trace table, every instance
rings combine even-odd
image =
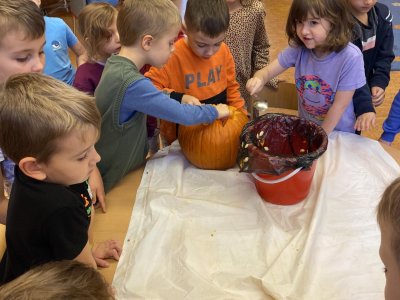
[[[97,208],[93,226],[95,242],[102,241],[111,238],[116,238],[122,242],[124,240],[132,214],[132,210],[135,202],[137,188],[139,187],[144,170],[144,166],[127,174],[116,187],[111,190],[107,195],[107,213],[103,213]],[[110,260],[110,267],[108,268],[100,269],[100,271],[105,277],[108,282],[111,283],[117,266],[117,262]],[[400,151],[389,146],[382,144],[382,146],[400,165]],[[4,251],[5,244],[4,237],[4,226],[0,225],[0,253]],[[269,112],[279,113],[296,114],[296,111],[283,109],[269,108]]]

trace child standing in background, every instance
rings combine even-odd
[[[362,87],[366,82],[365,78],[363,58],[360,50],[350,42],[353,34],[354,21],[349,11],[347,0],[293,0],[286,25],[286,32],[289,38],[289,47],[280,53],[278,59],[273,61],[270,65],[255,73],[254,77],[249,80],[246,86],[251,95],[260,92],[265,83],[290,67],[295,67],[295,80],[298,96],[299,116],[321,125],[328,134],[335,130],[354,132],[355,117],[352,99],[355,89]]]
[[[183,27],[187,37],[178,40],[175,44],[175,49],[168,61],[161,67],[152,67],[144,76],[150,78],[156,87],[179,98],[186,94],[192,95],[205,104],[215,104],[224,103],[245,110],[244,101],[240,94],[239,85],[236,80],[234,60],[228,46],[223,42],[229,25],[229,12],[225,0],[188,0],[185,15],[185,23]],[[161,121],[161,134],[170,145],[177,137],[177,125],[171,122]]]
[[[45,59],[43,49],[45,42],[44,32],[45,28],[45,23],[42,13],[37,5],[30,0],[2,0],[0,3],[0,84],[6,81],[13,74],[32,72],[42,72]],[[4,193],[4,185],[9,196],[14,178],[14,168],[15,164],[8,158],[4,157],[0,148],[0,223],[5,224],[8,204],[8,201]]]
[[[270,46],[264,23],[265,15],[265,11],[262,2],[258,0],[226,0],[229,10],[230,16],[229,27],[226,33],[225,40],[233,56],[235,63],[236,79],[240,86],[240,92],[246,103],[247,109],[251,111],[251,99],[250,95],[246,89],[246,83],[254,74],[257,71],[269,64],[269,50]],[[267,85],[277,88],[278,79],[271,79]]]
[[[374,0],[367,1],[361,0],[348,0],[351,8],[351,12],[356,22],[354,31],[356,36],[353,42],[362,51],[364,59],[365,72],[367,83],[365,88],[357,89],[353,98],[354,107],[357,118],[357,122],[363,122],[368,126],[368,122],[374,125],[375,115],[375,111],[374,107],[381,105],[385,97],[385,90],[389,84],[390,78],[391,64],[395,56],[393,50],[394,39],[392,25],[392,16],[389,8],[385,5]]]
[[[138,71],[146,64],[161,67],[168,59],[174,48],[174,42],[181,27],[181,20],[177,7],[169,0],[125,0],[119,12],[117,20],[117,27],[120,37],[121,49],[118,55],[113,55],[108,59],[99,84],[95,92],[95,99],[102,116],[101,136],[95,147],[102,157],[99,168],[103,177],[104,185],[106,191],[110,190],[125,174],[138,167],[145,162],[148,151],[146,120],[146,114],[150,114],[155,117],[188,125],[213,122],[216,118],[225,118],[230,114],[227,105],[205,105],[199,106],[180,103],[161,92],[147,79]],[[188,95],[180,96],[182,103],[198,103],[197,99]]]
[[[92,3],[83,8],[78,17],[78,30],[83,39],[84,45],[87,51],[88,61],[78,67],[74,81],[73,86],[79,90],[87,93],[93,95],[96,88],[100,80],[106,61],[111,54],[118,53],[120,48],[119,37],[116,25],[118,10],[108,3]]]
[[[46,43],[44,49],[46,60],[45,68],[44,68],[43,73],[60,80],[70,85],[72,85],[75,75],[76,70],[71,63],[68,51],[69,47],[76,56],[76,65],[79,66],[87,60],[85,48],[84,48],[70,28],[62,19],[54,17],[45,16],[45,31]],[[40,7],[41,0],[32,0]]]
[[[110,240],[94,246],[91,227],[94,211],[87,181],[100,158],[94,147],[98,138],[101,120],[100,115],[93,98],[54,78],[36,73],[12,75],[0,88],[0,145],[6,155],[16,163],[15,172],[15,179],[8,207],[6,225],[6,242],[7,248],[0,265],[0,282],[9,282],[35,266],[57,260],[76,260],[96,268],[96,266],[108,267],[107,258],[119,259],[121,248],[117,241]]]
[[[400,299],[400,284],[399,286],[400,278],[400,178],[397,178],[387,187],[377,208],[377,219],[381,232],[381,242],[379,252],[382,261],[384,265],[384,270],[386,279],[385,294],[385,300],[396,300]]]

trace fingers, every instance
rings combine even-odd
[[[263,85],[260,79],[255,77],[249,79],[246,84],[246,88],[250,94],[251,95],[253,95],[257,93],[262,89]]]
[[[106,207],[105,194],[103,190],[103,193],[96,195],[97,196],[96,199],[100,205],[101,208],[103,213],[106,213],[107,210]]]
[[[96,264],[99,267],[105,268],[109,267],[109,263],[105,260],[100,258],[94,257]]]

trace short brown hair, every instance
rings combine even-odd
[[[306,20],[309,14],[316,18],[325,18],[331,25],[331,29],[327,37],[326,42],[322,49],[328,51],[340,52],[352,39],[355,22],[350,12],[350,9],[347,0],[293,0],[289,13],[286,26],[286,33],[288,37],[290,46],[305,46],[297,35],[296,30],[296,24],[297,22]]]
[[[391,243],[391,247],[396,256],[399,267],[400,265],[400,177],[392,182],[386,189],[378,205],[377,210],[377,219],[378,223],[381,227],[384,222],[389,225],[392,229]]]
[[[26,39],[30,39],[32,40],[40,38],[44,35],[45,25],[43,14],[38,6],[32,0],[0,0],[0,37],[3,37],[11,32],[22,32]],[[0,38],[0,45],[1,47],[2,38]]]
[[[111,288],[100,273],[92,267],[79,262],[71,260],[66,261],[54,261],[35,267],[9,283],[0,286],[0,300],[14,299],[15,300],[35,300],[40,299],[44,300],[55,299],[69,299],[78,300],[82,299],[91,300],[109,300],[114,299]]]
[[[132,46],[138,41],[146,35],[150,35],[154,37],[158,37],[172,29],[174,26],[177,27],[181,25],[181,18],[177,7],[169,0],[125,0],[120,8],[117,20],[117,27],[120,38],[120,42],[122,46]]]
[[[101,50],[110,38],[111,34],[108,29],[117,17],[118,12],[116,8],[107,3],[91,3],[83,8],[78,17],[78,21],[79,25],[78,28],[83,40],[89,59],[93,61],[101,58]]]
[[[184,18],[186,27],[188,32],[201,32],[207,36],[213,38],[227,31],[229,26],[229,10],[227,4],[225,0],[188,0],[187,4]]]
[[[58,80],[42,74],[32,73],[12,75],[7,81],[0,86],[0,147],[9,158],[17,163],[24,157],[33,157],[42,162],[48,162],[50,156],[57,151],[57,139],[62,138],[77,129],[83,132],[92,125],[99,131],[101,118],[93,97],[89,96]]]

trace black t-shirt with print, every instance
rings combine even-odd
[[[35,266],[51,261],[64,259],[71,260],[79,255],[88,241],[88,231],[91,214],[91,198],[88,192],[86,182],[68,187],[36,180],[25,175],[15,166],[15,179],[9,201],[6,224],[6,238],[7,248],[0,265],[0,282],[8,282]]]

